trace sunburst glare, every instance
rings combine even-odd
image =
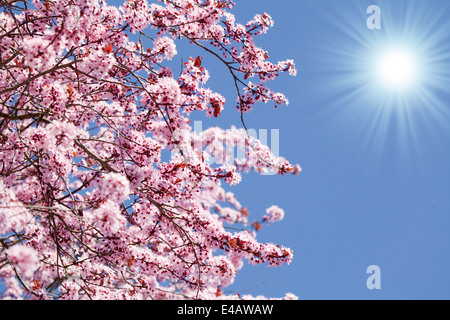
[[[444,134],[450,137],[448,126],[450,119],[450,109],[446,102],[450,94],[450,76],[445,67],[450,60],[450,23],[447,17],[450,12],[450,3],[444,5],[441,1],[422,3],[414,2],[414,7],[407,1],[396,2],[395,6],[385,2],[381,8],[381,28],[377,30],[370,30],[365,26],[366,8],[360,1],[354,1],[354,8],[345,11],[330,8],[328,20],[338,32],[332,35],[326,34],[318,43],[326,43],[326,47],[317,48],[323,54],[317,56],[320,73],[324,80],[323,85],[327,91],[326,111],[322,114],[333,113],[335,118],[350,135],[349,139],[364,143],[367,152],[358,156],[365,159],[355,159],[358,163],[377,162],[382,156],[386,162],[395,159],[409,159],[401,164],[408,163],[414,168],[412,159],[430,156],[424,146],[437,143],[436,135]],[[335,14],[343,11],[343,15]]]
[[[391,49],[384,53],[381,57],[375,64],[377,76],[382,85],[388,89],[395,90],[400,90],[408,88],[414,83],[418,76],[417,62],[411,54],[405,50],[399,49]]]

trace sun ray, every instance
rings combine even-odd
[[[380,4],[382,12],[382,30],[368,30],[362,23],[358,25],[355,21],[364,21],[365,9],[361,1],[350,2],[355,7],[338,10],[338,2],[329,21],[337,31],[331,35],[325,33],[318,43],[325,43],[320,49],[321,55],[317,55],[318,62],[318,74],[324,77],[324,84],[330,97],[334,97],[327,108],[327,112],[337,112],[342,126],[351,126],[355,130],[349,139],[365,144],[368,152],[363,155],[373,162],[394,152],[401,158],[411,163],[414,159],[419,162],[430,156],[425,146],[431,146],[438,136],[450,138],[450,110],[444,98],[450,96],[450,74],[445,67],[450,61],[450,23],[447,18],[450,13],[450,2],[445,4],[441,1],[413,2],[402,0],[392,3],[387,1]],[[359,123],[352,122],[356,115],[361,119]]]

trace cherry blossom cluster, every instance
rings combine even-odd
[[[272,91],[266,84],[284,72],[296,75],[294,61],[270,62],[268,53],[255,44],[254,37],[267,32],[274,22],[266,12],[245,24],[238,24],[231,12],[235,3],[228,0],[165,0],[151,3],[146,0],[127,0],[119,7],[111,6],[105,0],[1,1],[0,8],[0,282],[4,288],[0,293],[2,299],[247,299],[251,296],[227,293],[225,288],[232,284],[245,262],[275,267],[293,261],[293,250],[284,246],[258,242],[257,233],[264,223],[282,220],[285,212],[276,206],[270,207],[259,223],[230,190],[241,181],[243,173],[250,171],[263,172],[270,170],[279,174],[298,174],[301,168],[272,153],[268,147],[247,134],[243,115],[260,102],[289,103],[283,94]],[[211,118],[218,118],[228,105],[224,96],[207,87],[209,73],[200,55],[184,56],[181,72],[172,70],[169,61],[178,56],[177,41],[185,41],[215,59],[232,78],[236,91],[238,116],[244,129],[233,128],[225,139],[223,129],[214,127],[198,133],[193,130],[189,117],[192,112],[203,112]],[[226,154],[226,145],[243,145],[245,157],[231,162]],[[209,154],[218,157],[225,154],[223,163],[217,166],[207,161]],[[285,298],[292,299],[295,295],[288,293]]]

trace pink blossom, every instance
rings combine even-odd
[[[153,44],[152,54],[158,54],[165,58],[165,59],[170,60],[177,54],[176,46],[174,42],[171,38],[164,36],[165,37],[160,37],[155,40]]]
[[[277,206],[274,205],[266,209],[266,213],[263,217],[263,221],[264,221],[268,223],[280,221],[284,218],[285,213],[283,209],[282,209]]]
[[[0,16],[0,99],[0,241],[0,276],[5,287],[0,298],[66,299],[239,299],[238,294],[229,294],[223,289],[233,283],[244,264],[266,264],[271,267],[289,264],[294,257],[291,249],[271,243],[261,243],[256,239],[259,226],[236,193],[226,189],[241,182],[245,172],[284,174],[298,174],[302,169],[273,152],[245,129],[245,114],[260,102],[286,106],[289,102],[283,93],[271,90],[269,83],[282,73],[296,74],[294,60],[272,63],[269,52],[258,46],[257,38],[275,24],[269,13],[256,14],[248,23],[238,23],[232,11],[234,3],[228,0],[217,1],[175,0],[150,3],[146,0],[126,0],[119,9],[99,0],[77,1],[26,1],[20,6],[12,6],[10,2],[2,2]],[[230,103],[219,90],[208,87],[210,70],[224,69],[236,96],[236,104]],[[237,112],[238,126],[199,128],[192,122],[197,115],[208,117],[217,124],[234,106]],[[282,209],[272,205],[262,219],[267,223],[281,220],[285,216]],[[180,38],[197,49],[184,52],[178,44]],[[170,63],[179,54],[181,63]]]
[[[6,187],[5,183],[0,179],[0,235],[7,234],[13,230],[20,231],[24,228],[27,223],[31,222],[32,218],[28,210],[24,207],[22,202],[18,199],[16,194],[12,188]]]
[[[24,65],[36,69],[40,70],[51,67],[52,63],[54,63],[56,55],[50,41],[48,40],[37,37],[33,38],[29,38],[24,40],[23,45],[23,49],[26,54],[24,62]]]
[[[8,259],[12,264],[13,266],[17,267],[21,275],[28,278],[32,277],[34,273],[39,267],[39,259],[38,252],[32,248],[25,245],[15,245],[7,250],[7,255]]]
[[[124,175],[117,173],[112,172],[107,174],[100,180],[98,196],[102,198],[111,199],[118,202],[123,201],[129,197],[130,191],[130,184],[128,180]]]

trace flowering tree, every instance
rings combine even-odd
[[[259,222],[250,220],[248,211],[225,186],[238,184],[244,171],[298,173],[300,168],[273,154],[267,146],[249,135],[243,117],[258,102],[273,102],[278,105],[287,104],[287,98],[265,86],[282,72],[296,73],[293,61],[268,62],[268,53],[254,44],[254,37],[266,32],[273,22],[269,14],[257,15],[245,25],[236,23],[230,11],[235,3],[227,0],[166,0],[150,4],[145,0],[127,0],[119,9],[100,0],[1,0],[0,29],[0,273],[2,298],[61,299],[204,299],[239,298],[223,294],[223,288],[231,284],[244,262],[277,266],[292,261],[292,250],[279,245],[258,243],[255,232],[264,224],[283,219],[283,209],[271,206]],[[218,61],[231,76],[237,94],[236,107],[242,128],[222,129],[213,127],[198,133],[191,129],[189,115],[196,110],[212,118],[220,116],[226,101],[222,95],[205,86],[210,75],[202,62],[202,56],[187,57],[177,77],[169,66],[169,62],[177,53],[176,41],[185,41]],[[229,145],[244,146],[245,158],[230,160]],[[207,160],[223,155],[230,161],[218,164]]]

